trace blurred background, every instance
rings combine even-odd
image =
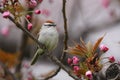
[[[74,41],[79,43],[80,37],[82,37],[85,42],[91,41],[93,44],[100,37],[104,35],[106,32],[106,34],[102,42],[104,44],[108,46],[109,47],[109,51],[105,54],[102,56],[111,56],[111,55],[115,56],[116,61],[120,61],[120,52],[119,54],[120,48],[120,36],[119,38],[120,32],[120,0],[67,0],[66,7],[66,11],[68,27],[68,31],[69,37],[68,46],[72,46],[73,42]],[[17,57],[19,53],[23,52],[24,53],[23,57],[24,55],[23,63],[27,61],[29,63],[37,48],[37,46],[31,39],[27,39],[25,44],[24,45],[24,40],[26,37],[23,32],[14,25],[10,20],[2,18],[2,16],[0,13],[0,20],[1,18],[0,27],[0,55],[8,56],[6,60],[4,56],[0,56],[0,60],[13,66],[13,65],[17,64],[18,57]],[[38,34],[37,34],[43,22],[47,20],[53,20],[57,25],[57,29],[59,33],[59,43],[57,47],[53,52],[53,54],[60,58],[63,48],[64,30],[64,26],[62,11],[62,0],[44,0],[35,8],[41,10],[41,14],[39,15],[34,15],[33,13],[32,21],[34,29],[33,28],[31,32],[37,39]],[[48,64],[49,60],[44,56],[42,56],[38,62],[34,66],[30,67],[33,68],[33,73],[37,76],[46,72],[48,72],[57,68],[57,66],[51,62],[52,63]],[[72,78],[66,77],[65,76],[69,76],[63,71],[61,71],[61,73],[57,76],[52,79],[53,80],[60,80],[62,79],[60,79],[63,73],[66,75],[64,76],[62,80],[74,80]],[[20,1],[24,3],[24,0]],[[38,72],[39,68],[41,70]],[[45,66],[49,65],[49,67]],[[34,68],[35,66],[37,69]],[[11,56],[12,53],[12,58]]]

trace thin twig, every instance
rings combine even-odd
[[[64,27],[64,50],[63,51],[67,49],[68,47],[67,43],[68,41],[68,34],[67,27],[67,23],[66,10],[66,0],[63,0],[63,4],[62,7],[63,5],[62,10],[63,15]],[[56,69],[56,71],[52,74],[51,75],[46,77],[45,80],[47,80],[57,75],[61,68],[62,67],[58,67],[58,69]],[[63,61],[66,55],[66,52],[63,52],[61,56],[60,60]]]
[[[50,54],[47,54],[48,59],[49,58],[58,65],[65,71],[70,75],[68,76],[70,76],[76,80],[80,80],[77,76],[72,73],[71,72],[71,71],[62,64],[60,60],[56,59],[58,58]],[[20,29],[28,36],[32,39],[42,48],[46,47],[38,41],[32,34],[23,27],[22,26],[22,25],[15,21],[12,17],[7,17]],[[0,11],[2,14],[2,10],[0,10]]]
[[[58,61],[58,58],[48,53],[47,56],[49,58],[55,63],[59,66],[65,71],[69,74],[69,77],[70,75],[73,79],[77,80],[81,80],[81,79],[77,77],[77,76],[73,74],[73,72],[68,69],[59,59]]]
[[[27,47],[27,42],[29,38],[24,32],[22,35],[22,40],[20,48],[21,54],[19,56],[19,62],[17,66],[16,67],[16,73],[19,73],[20,71],[22,62],[26,54],[25,51],[26,45]],[[31,20],[26,19],[25,15],[24,17],[25,19],[24,28],[27,29],[27,24],[31,22],[32,22],[32,18]],[[27,14],[31,16],[34,14],[31,12],[29,11],[33,11],[37,6],[38,8],[39,3],[35,8],[28,8],[27,12],[28,10],[30,13]],[[20,4],[22,5],[21,2]]]
[[[68,34],[67,27],[67,23],[66,10],[66,0],[63,0],[63,6],[62,10],[63,14],[64,26],[64,49],[65,51],[68,47],[68,43],[67,45],[68,39]],[[63,60],[66,56],[66,52],[63,52],[62,57],[61,55],[61,60]]]
[[[27,45],[28,37],[25,33],[22,34],[22,42],[21,42],[20,51],[21,51],[21,54],[19,55],[19,63],[17,64],[17,66],[16,66],[16,73],[20,73],[20,70],[21,70],[21,65],[23,60],[26,54],[25,52],[25,49]],[[25,29],[27,29],[27,24],[28,24],[27,19],[25,20],[25,24],[24,24],[25,26],[24,27]],[[29,13],[30,16],[32,16],[32,13]],[[29,9],[28,9],[29,12]],[[31,10],[31,9],[30,10]],[[26,18],[26,17],[25,17]]]
[[[24,28],[21,24],[16,21],[10,16],[8,17],[9,19],[10,20],[20,29],[28,36],[40,46],[38,47],[44,48],[45,46],[36,39],[29,31]],[[3,13],[3,10],[0,9],[0,13]]]
[[[44,80],[50,80],[48,79],[52,78],[58,74],[58,73],[61,69],[60,65],[55,71],[53,71],[55,72],[50,75],[44,78]]]
[[[20,29],[28,36],[36,42],[39,46],[39,47],[44,48],[45,46],[36,39],[30,32],[23,27],[22,26],[22,25],[15,21],[12,17],[7,17]]]

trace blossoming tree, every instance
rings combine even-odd
[[[68,39],[67,23],[66,12],[66,4],[67,0],[63,0],[63,5],[62,12],[64,21],[63,25],[64,23],[64,48],[62,52],[63,52],[60,59],[59,60],[56,56],[49,54],[46,53],[45,55],[58,65],[59,67],[55,72],[54,70],[53,74],[49,74],[44,80],[48,80],[48,79],[53,77],[62,69],[68,73],[70,77],[71,77],[76,80],[85,80],[83,79],[90,80],[99,80],[103,78],[103,79],[107,80],[111,79],[118,80],[120,79],[120,65],[118,61],[116,64],[114,56],[106,57],[102,57],[101,59],[101,55],[106,53],[109,49],[105,44],[101,45],[102,39],[103,41],[104,36],[100,37],[96,42],[97,43],[93,44],[89,42],[86,44],[81,38],[80,40],[81,44],[75,43],[75,46],[71,47],[68,47],[68,43],[67,45]],[[49,12],[46,10],[40,11],[42,10],[37,9],[37,6],[42,3],[42,0],[23,0],[24,4],[25,2],[26,8],[21,1],[22,0],[1,0],[0,3],[0,12],[2,15],[4,19],[8,19],[13,23],[14,23],[16,27],[20,29],[24,32],[23,37],[24,40],[23,41],[21,47],[21,51],[19,55],[15,73],[12,73],[5,64],[1,62],[1,67],[0,65],[1,73],[0,78],[4,80],[16,80],[20,79],[22,80],[19,75],[15,76],[17,75],[15,74],[20,74],[21,66],[22,62],[24,58],[24,48],[26,45],[29,36],[34,42],[36,42],[39,47],[44,48],[45,46],[36,39],[36,38],[31,32],[34,27],[33,23],[31,23],[35,21],[34,20],[32,21],[33,14],[35,15],[39,15],[44,14],[48,16],[49,16]],[[69,54],[73,56],[72,58],[68,58],[67,62],[69,66],[69,69],[63,62],[64,58],[65,60],[66,54]],[[35,80],[36,78],[32,75],[31,70],[25,73],[29,74],[27,76],[27,80]],[[107,8],[109,6],[110,2],[109,0],[101,0],[102,2],[103,7]],[[106,70],[106,73],[101,73],[102,69],[104,68],[104,64],[110,64]],[[5,29],[1,30],[3,35],[7,35],[9,30],[5,28]],[[29,64],[25,64],[23,65],[25,69],[29,69],[30,66],[27,65]],[[108,59],[106,60],[108,61],[103,64],[101,64],[101,60],[103,60],[104,59]],[[25,22],[24,25],[22,25],[22,20],[26,21]],[[52,1],[54,0],[49,0],[50,3],[54,2]],[[5,71],[2,71],[3,70]],[[111,73],[112,72],[114,73]],[[7,74],[4,74],[5,73]]]

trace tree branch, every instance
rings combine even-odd
[[[54,72],[54,73],[44,78],[44,80],[47,80],[54,77],[55,76],[56,76],[61,69],[60,65]]]
[[[65,51],[68,47],[67,43],[68,41],[68,34],[67,27],[67,23],[66,10],[66,0],[63,0],[63,6],[62,10],[63,14],[64,28],[64,49]],[[66,54],[66,52],[63,52],[62,57],[61,55],[61,60],[63,60],[65,58]]]
[[[47,54],[48,59],[49,58],[55,63],[59,66],[65,71],[69,74],[69,77],[70,75],[73,79],[77,80],[81,80],[81,79],[77,77],[77,76],[72,73],[72,71],[71,71],[67,68],[65,67],[63,63],[59,60],[57,59],[58,58],[50,54]]]
[[[33,35],[20,24],[16,21],[10,16],[8,17],[9,19],[10,20],[20,29],[28,36],[40,46],[38,47],[44,48],[45,46],[36,39]],[[0,13],[3,13],[3,10],[0,9]]]
[[[67,43],[68,41],[68,34],[67,27],[67,23],[66,10],[66,0],[63,0],[63,2],[62,7],[63,5],[62,10],[63,15],[64,27],[64,50],[63,51],[67,49],[68,47]],[[52,74],[49,76],[44,79],[47,80],[57,75],[61,68],[62,67],[58,67],[58,69],[56,69],[56,71]],[[63,52],[60,59],[62,62],[66,56],[66,52]]]
[[[24,32],[22,35],[22,40],[20,48],[21,54],[20,52],[19,59],[19,63],[17,64],[15,72],[18,74],[18,73],[22,74],[20,73],[21,67],[22,62],[25,57],[26,54],[25,51],[27,44],[28,38],[29,38]],[[27,29],[27,25],[28,23],[25,19],[24,28]],[[28,11],[32,11],[34,9],[30,9],[29,7]],[[27,13],[31,16],[32,16],[33,13]],[[20,80],[20,79],[19,78],[19,80]]]
[[[70,76],[76,80],[80,80],[77,76],[73,74],[70,70],[63,65],[60,60],[59,60],[54,56],[50,54],[47,54],[48,59],[49,58],[58,65],[65,71],[70,75],[68,76]],[[22,26],[22,25],[15,21],[12,17],[7,17],[20,29],[28,36],[38,44],[41,48],[45,48],[45,46],[38,41],[32,34],[23,27]],[[2,13],[3,12],[0,8],[0,12]]]

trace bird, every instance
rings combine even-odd
[[[54,50],[57,46],[59,38],[59,36],[58,32],[56,28],[56,24],[52,21],[50,20],[48,20],[44,23],[43,24],[38,34],[39,36],[38,37],[38,41],[44,45],[45,47],[45,49],[43,49],[39,47],[38,48],[33,57],[31,61],[31,65],[34,65],[38,58],[42,55],[47,52],[50,52]]]

